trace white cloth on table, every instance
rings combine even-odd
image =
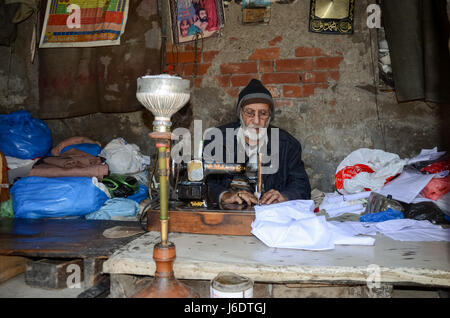
[[[329,223],[354,235],[362,234],[363,235],[374,235],[378,232],[394,240],[403,241],[450,241],[450,229],[445,229],[438,225],[433,224],[427,220],[401,219],[396,219],[392,220],[388,220],[383,222],[346,222],[330,221]]]
[[[375,238],[365,237],[358,237],[349,232],[344,228],[339,228],[327,222],[325,216],[316,216],[314,213],[314,201],[310,200],[293,200],[280,203],[262,206],[255,206],[255,220],[252,224],[252,233],[265,244],[270,247],[302,249],[313,250],[322,250],[333,249],[336,244],[361,245],[374,245]]]

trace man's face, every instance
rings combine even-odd
[[[208,20],[208,18],[205,10],[200,10],[199,13],[199,18],[201,22],[207,22]]]
[[[256,103],[252,104],[245,105],[241,110],[241,114],[242,120],[245,126],[245,128],[251,130],[248,132],[259,134],[259,128],[266,128],[270,117],[270,105],[263,103]]]
[[[181,35],[183,36],[187,36],[189,27],[190,27],[189,24],[187,20],[182,20],[180,23],[180,27]]]

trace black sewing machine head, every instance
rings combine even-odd
[[[176,163],[172,162],[169,178],[172,189],[171,194],[171,200],[184,202],[190,206],[195,207],[206,207],[208,200],[208,190],[206,180],[209,175],[218,174],[228,174],[233,176],[233,180],[231,184],[231,190],[246,190],[252,193],[255,191],[255,187],[258,175],[257,170],[257,165],[210,162],[205,162],[201,160],[192,160],[187,163]]]

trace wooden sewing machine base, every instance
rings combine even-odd
[[[238,235],[251,236],[251,223],[255,220],[255,215],[254,211],[212,210],[194,209],[196,210],[169,210],[169,232],[193,233],[198,234],[233,235]],[[148,210],[146,231],[160,231],[160,210]]]

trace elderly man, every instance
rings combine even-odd
[[[237,163],[237,148],[241,145],[246,149],[245,162],[247,166],[256,165],[259,151],[278,155],[278,161],[275,165],[276,170],[262,174],[263,186],[258,192],[263,192],[259,203],[264,204],[276,203],[298,199],[310,199],[311,193],[310,185],[301,156],[301,144],[292,136],[284,130],[269,125],[274,116],[274,104],[271,94],[259,80],[252,79],[248,85],[240,92],[237,104],[237,113],[239,121],[218,127],[223,136],[227,136],[227,129],[233,129],[238,131],[233,135],[234,151],[234,162]],[[234,178],[230,175],[209,175],[207,181],[210,199],[214,202],[221,204],[237,203],[250,205],[258,203],[254,190],[233,190],[229,188]],[[227,154],[226,144],[229,140],[224,143],[223,154]],[[266,162],[264,166],[273,166],[273,162]],[[205,149],[209,142],[205,141]],[[274,141],[272,136],[277,136]]]

